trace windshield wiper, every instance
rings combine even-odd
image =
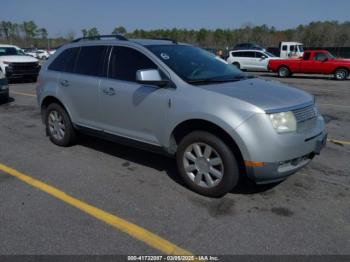
[[[239,81],[247,79],[254,78],[251,76],[236,76],[238,77],[228,78],[210,78],[204,79],[188,80],[187,82],[191,84],[205,84],[216,83],[233,82]]]

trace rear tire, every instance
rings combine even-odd
[[[282,78],[290,77],[291,75],[291,73],[288,67],[284,66],[282,66],[278,69],[278,73],[277,71],[279,77]]]
[[[239,63],[238,62],[235,62],[231,64],[236,67],[238,69],[242,68],[241,67]]]
[[[220,197],[231,191],[237,184],[239,180],[239,168],[235,156],[227,145],[218,137],[210,133],[202,131],[194,131],[183,138],[179,145],[176,155],[177,166],[180,174],[187,186],[194,191],[200,194],[211,197]]]
[[[55,103],[51,103],[47,108],[45,113],[45,117],[46,131],[51,141],[55,144],[59,146],[67,147],[71,145],[75,142],[76,138],[76,134],[74,128],[68,115],[65,109],[60,105]]]
[[[337,69],[334,74],[335,79],[338,80],[344,80],[348,78],[349,74],[349,72],[345,69],[340,68],[342,69]]]

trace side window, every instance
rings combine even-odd
[[[264,55],[265,57],[265,55],[259,52],[255,52],[255,57],[258,58],[262,58]]]
[[[105,46],[85,46],[81,48],[77,62],[75,73],[80,74],[82,74],[92,76],[105,76],[104,69],[104,64],[106,53],[109,47]]]
[[[255,58],[255,52],[246,52],[246,57],[253,58]]]
[[[155,64],[148,58],[143,54],[136,50],[128,47],[124,47],[118,46],[120,47],[114,47],[111,55],[108,75],[110,79],[111,78],[122,80],[136,82],[136,71],[143,69],[158,69],[158,66]]]
[[[248,52],[237,52],[236,55],[238,57],[248,57]]]
[[[309,60],[310,58],[311,53],[304,53],[303,60]]]
[[[295,46],[293,45],[290,46],[290,51],[292,52],[296,51],[295,48]]]
[[[287,46],[285,45],[282,46],[282,51],[287,51]]]
[[[324,61],[327,56],[323,53],[315,53],[314,58],[314,60],[319,61]]]
[[[238,57],[237,52],[231,52],[231,56],[233,57],[237,57],[237,55]]]
[[[76,59],[79,49],[80,48],[70,48],[65,50],[49,65],[48,69],[51,70],[64,72],[68,72],[72,73],[74,69]]]

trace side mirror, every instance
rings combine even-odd
[[[159,71],[156,69],[145,69],[141,70],[138,70],[136,73],[136,81],[141,84],[151,85],[155,85],[161,87],[163,87],[167,85],[169,81],[167,80],[162,79],[162,78]]]

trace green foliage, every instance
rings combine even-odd
[[[88,29],[83,29],[81,30],[84,37],[91,37],[99,35],[98,29],[95,27]]]
[[[235,44],[243,42],[254,42],[269,47],[277,47],[280,41],[299,41],[310,47],[339,47],[350,46],[350,21],[342,23],[335,21],[316,22],[305,25],[300,25],[295,28],[283,30],[278,30],[274,27],[270,27],[266,25],[254,26],[248,23],[239,28],[233,29],[228,28],[224,29],[219,28],[215,30],[211,30],[204,28],[197,30],[192,30],[180,28],[147,30],[139,29],[129,32],[122,26],[115,27],[112,32],[114,34],[124,34],[129,38],[171,38],[177,41],[191,43],[206,48],[232,48]],[[47,30],[36,25],[34,21],[25,21],[21,23],[13,23],[9,21],[0,21],[0,42],[16,44],[22,47],[55,47],[61,44],[72,40],[75,36],[74,31],[68,31],[66,36],[62,36],[49,39]],[[99,34],[98,29],[95,27],[81,30],[82,35],[88,37],[94,36]]]
[[[125,34],[127,33],[127,29],[126,31],[125,27],[121,26],[119,26],[115,28],[114,29],[112,32],[112,34]]]

